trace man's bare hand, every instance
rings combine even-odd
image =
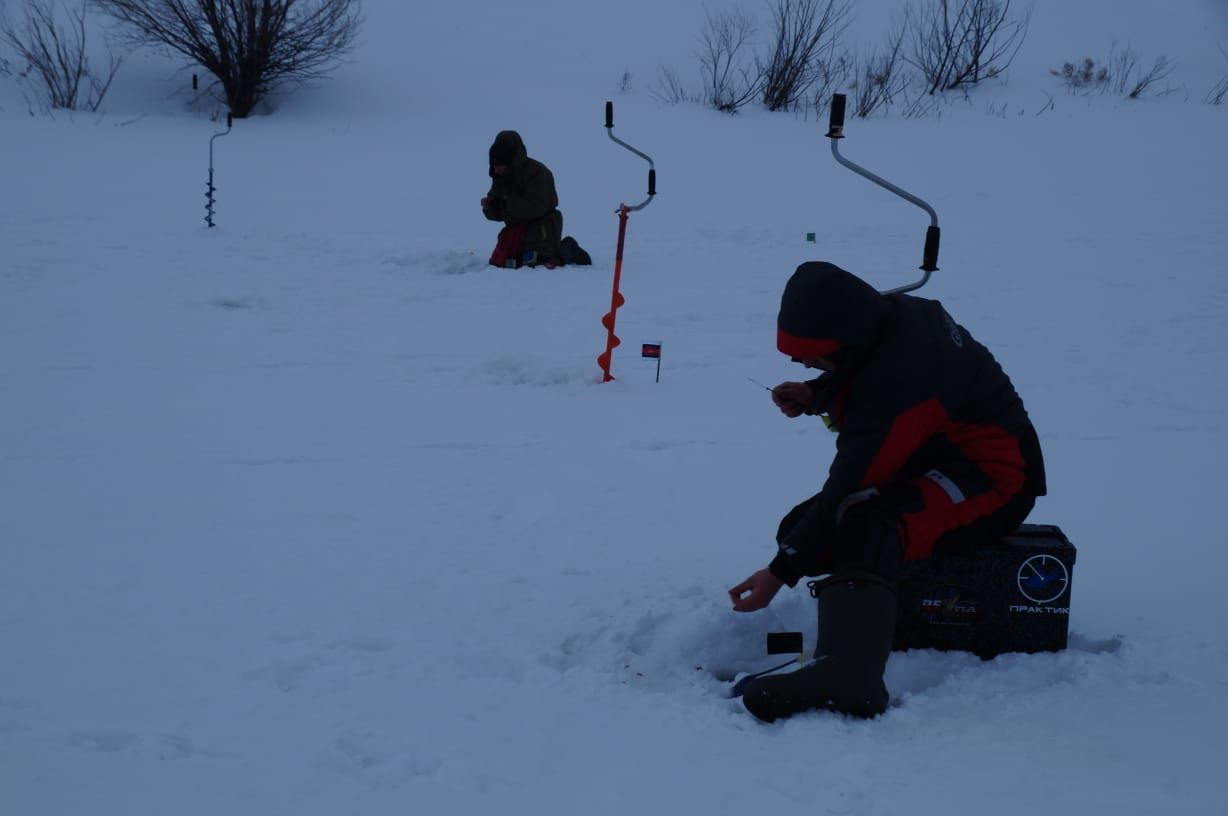
[[[755,572],[746,580],[729,590],[729,595],[735,611],[744,612],[752,612],[768,606],[784,582],[765,568]]]
[[[787,417],[794,418],[807,412],[814,400],[814,395],[810,386],[803,382],[784,382],[771,389],[772,399],[774,403]]]

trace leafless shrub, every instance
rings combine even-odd
[[[902,117],[907,119],[932,117],[941,118],[943,103],[942,97],[924,92],[919,93],[914,97],[910,97],[907,83],[902,89],[903,102],[901,110]]]
[[[763,79],[757,68],[748,62],[747,47],[756,30],[754,20],[739,9],[707,13],[706,26],[700,38],[701,50],[698,55],[704,82],[702,98],[705,103],[723,112],[733,113],[760,95],[763,85]]]
[[[832,62],[839,40],[847,29],[852,8],[851,0],[776,0],[772,9],[774,40],[769,56],[759,67],[763,83],[763,104],[771,111],[795,109],[813,85],[822,78],[826,65]]]
[[[1107,66],[1102,65],[1097,66],[1096,61],[1089,57],[1078,63],[1067,62],[1063,64],[1062,68],[1050,70],[1051,74],[1060,78],[1071,91],[1081,91],[1099,89],[1103,88],[1109,81],[1109,72]]]
[[[876,47],[859,66],[853,89],[853,111],[859,118],[867,118],[877,110],[889,108],[894,102],[897,95],[904,91],[908,83],[907,78],[901,70],[903,42],[907,28],[906,21],[895,27],[881,52]]]
[[[817,116],[821,118],[826,114],[833,94],[847,87],[856,70],[855,58],[846,51],[819,61],[817,75],[813,85],[812,105]]]
[[[1030,9],[1017,19],[1011,16],[1012,0],[924,0],[921,9],[916,15],[908,61],[918,69],[926,80],[928,94],[971,86],[1000,74],[1008,67],[1024,41],[1030,18]]]
[[[101,9],[125,25],[131,42],[170,49],[201,65],[216,78],[231,112],[237,117],[245,117],[271,91],[325,76],[351,50],[360,21],[358,0],[93,0]]]
[[[1222,104],[1228,94],[1228,75],[1224,75],[1212,88],[1204,99],[1207,104],[1218,105]]]
[[[1163,79],[1167,78],[1171,74],[1175,67],[1166,56],[1160,56],[1146,73],[1141,73],[1135,77],[1126,94],[1127,98],[1136,99],[1145,94]]]
[[[694,93],[687,91],[675,68],[662,66],[656,82],[649,92],[650,96],[663,103],[673,105],[698,101]]]
[[[1110,80],[1114,93],[1132,99],[1137,99],[1144,95],[1156,84],[1171,74],[1174,68],[1166,56],[1161,56],[1156,59],[1151,69],[1144,73],[1139,67],[1139,58],[1129,45],[1119,49],[1115,43],[1110,53]]]
[[[21,20],[15,20],[5,15],[0,21],[0,40],[10,46],[27,67],[18,75],[33,84],[48,109],[86,110],[97,111],[124,59],[107,50],[108,65],[104,72],[95,73],[86,52],[86,2],[82,2],[80,8],[64,6],[57,0],[26,0]]]
[[[1046,103],[1034,114],[1035,117],[1039,117],[1046,112],[1057,109],[1053,98],[1050,94],[1042,91],[1048,99]]]
[[[1166,56],[1159,57],[1148,71],[1144,72],[1140,67],[1139,56],[1128,46],[1119,48],[1116,43],[1112,46],[1108,62],[1099,64],[1092,58],[1086,58],[1080,63],[1066,62],[1061,69],[1051,70],[1051,74],[1058,77],[1073,92],[1090,91],[1109,92],[1132,99],[1136,99],[1154,90],[1155,86],[1172,73],[1174,66]],[[1171,93],[1170,89],[1159,92],[1162,96]]]
[[[1207,104],[1218,105],[1222,104],[1228,95],[1228,73],[1213,86],[1211,90],[1204,99]],[[1228,59],[1228,52],[1223,47],[1219,47],[1221,52]]]
[[[1138,56],[1129,46],[1119,49],[1115,43],[1111,49],[1109,61],[1113,69],[1111,76],[1113,77],[1112,88],[1115,93],[1124,94],[1128,86],[1129,76],[1137,70]]]

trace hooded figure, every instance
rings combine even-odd
[[[988,350],[952,319],[939,302],[904,294],[885,295],[831,263],[813,262],[799,266],[784,288],[777,326],[777,349],[807,367],[826,371],[814,381],[783,383],[772,390],[774,402],[786,416],[820,415],[837,435],[835,456],[821,492],[790,510],[777,529],[778,552],[769,565],[729,591],[738,612],[766,607],[782,584],[795,585],[802,576],[831,575],[811,585],[820,605],[819,661],[790,674],[759,678],[747,686],[743,702],[757,717],[769,721],[816,707],[872,717],[885,710],[888,698],[882,678],[895,627],[894,583],[902,561],[928,558],[938,548],[964,548],[998,540],[1016,529],[1047,489],[1039,440],[1016,389]]]
[[[499,132],[489,150],[491,186],[487,196],[482,199],[483,213],[487,219],[505,223],[490,263],[497,266],[552,265],[563,263],[560,251],[563,223],[552,173],[545,165],[529,157],[522,139],[516,131],[506,130]]]

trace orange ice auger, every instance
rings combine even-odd
[[[605,126],[610,139],[648,162],[650,167],[648,178],[648,198],[639,205],[629,206],[624,203],[620,205],[617,211],[619,218],[619,229],[616,253],[610,310],[601,319],[602,324],[607,330],[607,342],[605,351],[598,356],[597,360],[603,373],[602,383],[615,379],[610,372],[612,352],[621,342],[614,333],[616,313],[618,308],[626,302],[619,291],[626,226],[629,213],[642,209],[650,203],[655,195],[656,177],[654,164],[649,156],[613,136],[613,104],[607,100],[605,108]]]

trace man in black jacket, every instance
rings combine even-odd
[[[806,366],[825,371],[817,380],[783,383],[772,390],[774,404],[787,416],[820,415],[837,432],[836,455],[822,490],[784,516],[777,534],[778,552],[769,564],[729,591],[735,611],[749,612],[766,607],[784,583],[794,587],[802,576],[830,576],[810,585],[819,602],[819,644],[816,661],[792,673],[759,678],[748,685],[742,700],[753,714],[766,722],[820,707],[867,718],[885,711],[889,699],[882,677],[895,631],[894,583],[902,561],[928,558],[937,548],[964,548],[995,540],[1015,530],[1046,490],[1043,460],[1037,435],[1013,385],[989,351],[951,318],[939,302],[902,294],[885,296],[851,274],[827,262],[801,264],[785,286],[778,321],[777,349]]]

